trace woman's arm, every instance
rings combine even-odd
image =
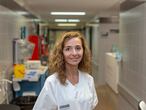
[[[96,91],[94,81],[94,79],[92,79],[92,87],[93,95],[92,108],[93,110],[95,108],[98,102],[97,94]]]
[[[56,102],[55,99],[55,97],[53,91],[53,87],[52,87],[50,82],[47,80],[46,81],[43,88],[40,93],[35,104],[33,108],[33,110],[57,110],[57,106],[55,102]]]

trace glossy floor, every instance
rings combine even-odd
[[[117,104],[118,106],[117,101],[117,99],[118,95],[113,92],[107,85],[103,85],[105,86],[99,86],[97,89],[97,93],[99,102],[95,110],[117,110]]]

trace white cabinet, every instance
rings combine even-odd
[[[106,62],[105,65],[105,78],[106,82],[113,90],[114,91],[117,93],[118,93],[118,89],[119,75],[119,65],[117,59],[116,61],[116,57],[115,53],[106,53],[105,58]]]

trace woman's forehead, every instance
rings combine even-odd
[[[64,45],[69,44],[82,44],[81,39],[77,37],[73,37],[75,38],[66,39],[64,43]]]

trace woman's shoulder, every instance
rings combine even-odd
[[[53,82],[51,83],[56,82],[58,81],[57,74],[58,73],[55,73],[51,74],[51,75],[47,77],[46,82]]]
[[[85,72],[79,70],[79,72],[81,76],[82,77],[89,80],[93,80],[93,75],[92,77],[89,73]]]

